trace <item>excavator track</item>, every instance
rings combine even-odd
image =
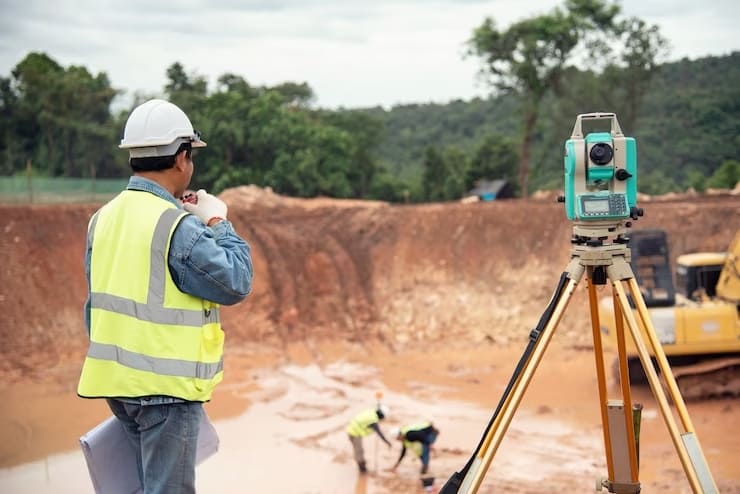
[[[727,397],[740,397],[740,357],[730,357],[726,358],[705,361],[694,364],[674,367],[672,371],[680,392],[684,400],[691,401],[722,398]]]
[[[734,397],[740,397],[740,357],[731,356],[706,360],[690,364],[671,364],[671,369],[682,397],[686,401],[696,401]],[[639,359],[631,356],[628,360],[628,366],[631,385],[647,385],[648,381]],[[616,358],[612,364],[612,375],[616,377],[614,383],[618,385],[618,361]],[[666,391],[665,381],[661,378],[661,383]],[[655,369],[659,373],[658,365],[653,362]]]

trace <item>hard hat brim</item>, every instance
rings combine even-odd
[[[190,143],[192,148],[200,148],[207,147],[207,143],[196,136],[195,137],[185,138],[179,138],[167,145],[139,147],[128,147],[130,158],[158,157],[161,156],[170,156],[174,155],[183,143]]]

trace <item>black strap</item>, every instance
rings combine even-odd
[[[512,376],[498,404],[496,409],[487,426],[476,449],[462,470],[454,473],[442,488],[438,494],[457,494],[460,487],[463,481],[484,443],[485,439],[498,416],[536,345],[542,332],[552,316],[552,314],[560,299],[569,277],[569,272],[563,272],[561,276],[554,294],[542,315],[536,327],[530,332],[528,344],[516,367]]]

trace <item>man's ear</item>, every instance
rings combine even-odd
[[[175,160],[174,167],[178,168],[178,170],[182,171],[187,165],[187,152],[186,150],[182,150],[175,156]]]

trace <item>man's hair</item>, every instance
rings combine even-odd
[[[190,142],[182,142],[174,155],[165,156],[130,158],[129,163],[134,172],[151,171],[159,171],[168,169],[173,167],[175,162],[175,157],[184,150],[188,159],[190,159],[192,155],[192,146]]]

